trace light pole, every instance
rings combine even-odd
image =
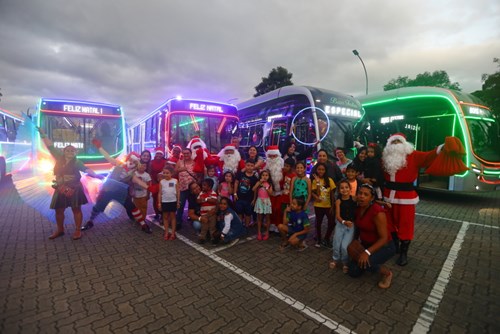
[[[364,63],[357,50],[352,50],[353,54],[358,57],[362,64],[364,70],[366,82],[366,95],[368,95],[368,77],[366,68]]]

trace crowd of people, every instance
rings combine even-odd
[[[318,150],[316,154],[317,162],[312,168],[302,161],[303,153],[297,152],[295,143],[291,143],[283,153],[275,146],[266,147],[265,158],[258,155],[257,147],[251,146],[244,152],[239,146],[238,138],[234,138],[216,157],[210,155],[202,138],[194,137],[185,148],[175,145],[166,153],[163,148],[129,154],[123,163],[109,156],[99,140],[94,139],[93,143],[100,153],[114,166],[99,192],[89,220],[82,226],[81,231],[94,227],[94,221],[112,199],[126,207],[130,218],[135,220],[144,232],[152,233],[146,221],[150,197],[155,219],[164,225],[164,240],[174,241],[178,232],[189,219],[197,232],[199,243],[234,243],[254,229],[257,241],[267,241],[273,232],[281,236],[280,251],[292,247],[301,252],[307,248],[306,238],[312,233],[315,247],[332,249],[331,269],[339,269],[355,278],[365,271],[379,272],[381,276],[379,288],[387,288],[391,286],[392,272],[383,264],[399,252],[397,264],[404,267],[408,262],[408,249],[414,234],[415,206],[419,199],[413,187],[419,168],[431,166],[442,147],[428,152],[416,151],[403,135],[399,133],[390,137],[384,150],[376,144],[360,147],[352,160],[347,157],[347,152],[340,147],[335,150],[336,161],[330,161],[326,150]],[[95,177],[100,177],[75,159],[76,148],[67,146],[60,155],[43,133],[45,143],[58,161],[54,170],[60,189],[54,193],[53,207],[57,213],[57,229],[49,238],[54,239],[64,234],[64,208],[72,207],[77,227],[73,239],[81,239],[80,224],[82,220],[80,206],[87,203],[85,195],[79,186],[79,171],[84,171]],[[354,240],[360,244],[361,252],[357,254],[351,249]],[[66,194],[62,191],[68,183],[75,192]],[[326,232],[321,230],[326,219]],[[184,214],[188,202],[187,220]],[[315,228],[311,230],[312,220]]]

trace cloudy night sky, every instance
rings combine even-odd
[[[0,107],[19,113],[35,106],[40,97],[65,98],[104,102],[122,105],[129,122],[152,110],[168,98],[178,95],[237,103],[251,98],[255,92],[254,87],[275,67],[282,66],[292,72],[294,85],[309,85],[338,91],[356,96],[365,93],[365,77],[361,63],[351,50],[357,49],[364,61],[368,72],[370,93],[380,91],[388,81],[400,75],[413,77],[425,71],[446,70],[452,82],[458,81],[465,93],[481,89],[481,74],[496,72],[493,57],[500,57],[500,2],[496,0],[456,1],[322,0],[299,1],[291,0],[188,0],[182,1],[160,0],[154,1],[98,0],[0,0],[0,88],[3,95]]]

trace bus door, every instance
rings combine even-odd
[[[280,118],[271,120],[271,121],[267,138],[266,148],[268,146],[275,145],[279,147],[280,151],[284,151],[287,140],[288,134],[288,118]]]

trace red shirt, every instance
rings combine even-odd
[[[358,229],[360,233],[360,238],[365,247],[374,244],[379,238],[379,236],[376,225],[374,221],[374,217],[379,213],[383,211],[385,215],[385,210],[381,206],[374,202],[365,212],[361,217],[361,208],[356,209],[356,219],[355,224]],[[387,241],[393,240],[390,233],[389,224],[387,224],[387,233],[388,237]]]

